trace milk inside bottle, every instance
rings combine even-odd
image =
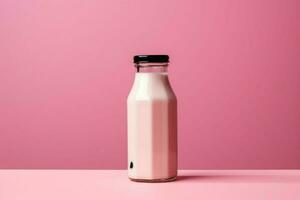
[[[134,181],[158,182],[174,180],[177,175],[177,102],[176,97],[172,89],[169,81],[167,72],[169,60],[169,56],[165,55],[140,55],[134,56],[134,60],[136,71],[134,81],[132,88],[127,99],[128,141],[128,174],[130,179]]]

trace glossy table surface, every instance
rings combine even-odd
[[[129,181],[125,170],[0,170],[0,200],[52,200],[56,199],[73,200],[78,200],[125,199],[137,200],[158,199],[224,199],[237,199],[241,200],[256,199],[264,199],[281,200],[300,199],[300,170],[181,170],[176,181],[165,183],[140,183]]]

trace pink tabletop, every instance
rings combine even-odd
[[[300,170],[186,170],[180,171],[177,181],[166,183],[138,183],[129,181],[127,177],[127,172],[123,170],[0,170],[0,200],[43,200],[52,199],[77,200],[82,199],[86,200],[117,199],[143,200],[166,199],[223,199],[237,199],[241,200],[256,199],[264,199],[281,200],[300,199]]]

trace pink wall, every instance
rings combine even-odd
[[[88,0],[52,0],[47,1],[29,0],[25,1],[9,0],[0,0],[0,168],[126,168],[126,98],[133,80],[134,70],[131,57],[136,54],[154,54],[165,53],[171,56],[170,78],[179,100],[179,166],[183,168],[300,168],[300,34],[300,4],[298,0],[174,0],[114,0],[110,1]]]

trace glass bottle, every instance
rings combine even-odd
[[[134,181],[155,182],[161,182],[175,180],[177,175],[177,99],[171,87],[168,77],[168,73],[169,55],[139,55],[134,57],[134,61],[136,69],[134,83],[127,99],[128,142],[128,175],[130,179]]]

